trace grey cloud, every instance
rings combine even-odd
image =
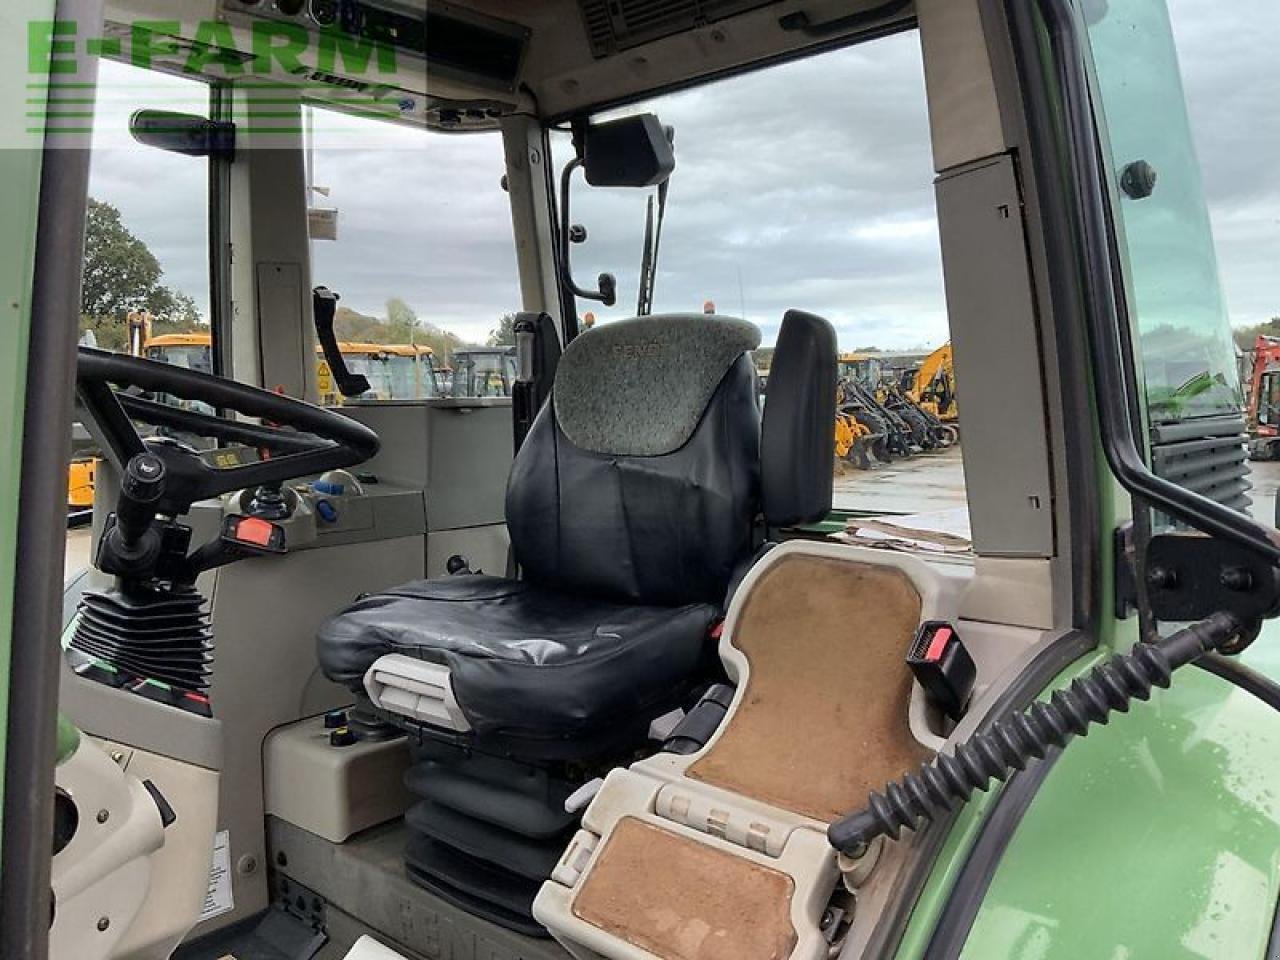
[[[798,307],[825,314],[838,326],[842,347],[934,345],[947,337],[918,37],[907,34],[661,98],[650,106],[677,129],[678,168],[672,183],[657,288],[657,310],[697,310],[708,297],[727,313],[744,312],[772,338],[784,309]],[[497,187],[503,165],[497,136],[427,136],[321,112],[315,180],[333,189],[330,203],[340,209],[340,240],[315,245],[315,279],[343,292],[344,302],[363,312],[380,313],[387,297],[401,296],[427,321],[479,339],[519,302],[507,196]],[[1280,31],[1280,9],[1273,0],[1170,0],[1191,118],[1233,322],[1245,324],[1280,312],[1274,283],[1280,258],[1280,131],[1280,61],[1273,53]],[[121,206],[131,227],[152,245],[166,271],[166,283],[206,298],[202,169],[199,163],[134,147],[101,154],[94,162],[95,193]],[[594,190],[575,179],[574,216],[588,227],[591,238],[574,252],[575,274],[587,286],[602,269],[618,274],[621,302],[611,311],[583,302],[604,319],[633,313],[646,198],[642,192]],[[564,137],[556,134],[556,168],[568,155]],[[128,112],[119,107],[102,121],[123,126]]]
[[[1280,61],[1275,52],[1280,41],[1280,5],[1273,0],[1169,0],[1171,21],[1177,43],[1192,131],[1200,164],[1223,284],[1232,321],[1236,325],[1254,324],[1280,314],[1280,145]]]

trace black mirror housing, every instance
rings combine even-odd
[[[228,122],[216,122],[200,116],[155,109],[143,109],[134,113],[130,120],[130,133],[137,142],[171,152],[223,160],[235,160],[235,125]]]
[[[590,185],[600,187],[647,187],[656,185],[668,179],[675,167],[674,151],[666,130],[655,114],[641,114],[586,126],[582,133],[584,177]]]

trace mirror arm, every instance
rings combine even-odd
[[[616,301],[616,280],[610,273],[601,273],[597,279],[598,291],[588,291],[578,286],[573,278],[570,260],[570,200],[571,180],[573,172],[584,164],[581,156],[576,156],[565,165],[561,175],[560,190],[560,257],[559,267],[563,283],[575,295],[581,298],[602,302],[606,306],[613,306]]]

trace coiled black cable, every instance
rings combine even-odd
[[[1232,614],[1222,612],[1151,643],[1139,643],[1128,653],[1116,656],[1073,681],[1067,689],[1055,692],[1048,702],[1037,701],[1022,711],[1012,714],[958,746],[951,755],[940,754],[915,772],[869,796],[867,807],[832,824],[827,833],[833,847],[855,857],[876,837],[884,834],[896,840],[900,832],[968,800],[974,790],[986,790],[993,779],[1002,783],[1015,770],[1022,770],[1030,760],[1043,758],[1050,747],[1062,747],[1076,735],[1085,735],[1091,723],[1105,724],[1113,711],[1127,712],[1132,700],[1148,700],[1153,687],[1168,688],[1173,671],[1224,645],[1241,631],[1241,624]]]

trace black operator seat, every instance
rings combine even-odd
[[[763,418],[750,351],[759,346],[759,331],[743,320],[698,314],[642,317],[599,326],[572,340],[558,363],[552,392],[516,456],[507,486],[506,519],[521,580],[468,573],[412,583],[364,598],[321,625],[318,658],[325,675],[369,696],[382,716],[417,733],[423,748],[409,783],[425,804],[409,820],[431,837],[410,848],[410,873],[434,889],[448,887],[462,904],[516,928],[528,916],[523,894],[494,879],[493,867],[517,870],[531,900],[541,871],[512,865],[553,862],[576,818],[565,814],[564,800],[581,781],[601,774],[644,744],[652,720],[678,706],[689,707],[691,692],[712,675],[717,662],[711,630],[724,614],[728,592],[760,546],[760,528],[816,520],[830,509],[836,365],[835,334],[825,320],[791,310],[780,331]],[[483,843],[483,826],[505,832],[501,842]]]

